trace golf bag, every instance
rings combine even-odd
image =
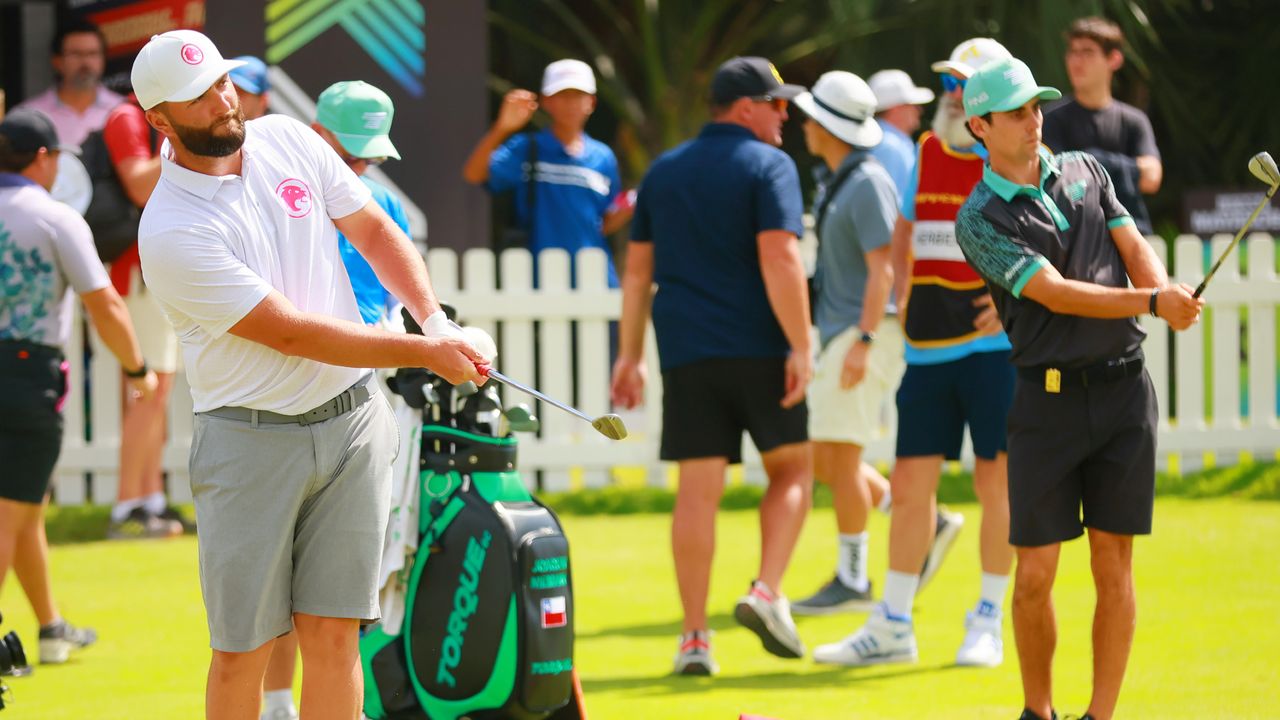
[[[529,493],[516,467],[516,443],[493,387],[452,386],[425,369],[400,370],[388,385],[424,414],[421,431],[419,545],[408,574],[404,619],[399,634],[389,635],[378,625],[359,641],[365,678],[364,713],[372,720],[452,720],[463,717],[538,720],[575,702],[573,600],[567,541],[555,514]]]

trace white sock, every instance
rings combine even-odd
[[[155,492],[146,496],[143,500],[143,506],[150,514],[157,515],[164,511],[167,505],[166,497],[163,492]]]
[[[291,687],[286,689],[271,690],[264,692],[263,717],[267,717],[273,712],[278,709],[285,709],[296,713]]]
[[[867,545],[868,533],[866,531],[856,534],[839,534],[837,577],[847,587],[860,592],[866,592],[869,585],[867,577]]]
[[[1000,617],[1007,588],[1010,579],[1008,575],[1000,575],[983,572],[981,578],[981,590],[979,608],[980,614],[985,614],[990,617]]]
[[[890,514],[892,505],[892,499],[891,492],[888,486],[886,486],[884,494],[880,502],[877,506],[877,509],[884,514]]]
[[[890,614],[896,618],[911,619],[913,602],[919,583],[919,573],[905,573],[889,570],[886,574],[883,598]]]
[[[119,501],[113,507],[111,513],[111,521],[119,523],[124,521],[131,512],[135,509],[143,506],[145,498],[134,498],[127,500]]]

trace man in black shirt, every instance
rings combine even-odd
[[[1073,96],[1047,108],[1044,113],[1043,142],[1056,152],[1081,150],[1092,154],[1110,174],[1118,201],[1128,210],[1140,232],[1146,234],[1154,232],[1142,195],[1155,194],[1161,185],[1163,170],[1150,121],[1142,111],[1111,96],[1112,77],[1124,63],[1122,34],[1116,23],[1097,17],[1085,17],[1073,22],[1067,32],[1066,66],[1073,89]]]
[[[1149,311],[1180,331],[1196,321],[1202,304],[1186,285],[1171,285],[1161,263],[1117,198],[1107,173],[1092,156],[1074,151],[1054,156],[1042,148],[1040,100],[1057,98],[1058,90],[1038,86],[1025,64],[1013,58],[984,65],[966,83],[963,102],[970,129],[991,153],[983,177],[960,210],[956,224],[957,241],[969,263],[985,279],[1013,347],[1010,361],[1019,369],[1008,424],[1010,540],[1018,555],[1012,611],[1025,698],[1024,720],[1053,719],[1050,672],[1057,634],[1051,595],[1061,544],[1088,531],[1097,602],[1094,621],[1094,689],[1087,718],[1111,720],[1135,631],[1135,601],[1132,571],[1132,536],[1151,533],[1157,412],[1154,388],[1143,367],[1141,343],[1146,335],[1135,318]]]

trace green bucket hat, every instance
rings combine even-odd
[[[1017,109],[1032,99],[1051,100],[1061,98],[1061,92],[1054,88],[1037,85],[1028,66],[1015,57],[984,64],[967,81],[963,96],[964,108],[966,117],[982,116],[992,112],[1005,112]]]
[[[399,160],[400,156],[389,138],[389,134],[394,114],[394,106],[388,95],[379,89],[362,81],[343,81],[332,85],[322,92],[317,101],[317,122],[336,136],[344,149],[355,158],[391,157]]]

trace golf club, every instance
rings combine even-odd
[[[589,422],[601,434],[613,440],[620,440],[627,436],[627,430],[621,418],[615,414],[607,414],[594,418],[570,406],[553,399],[536,390],[511,379],[494,369],[486,366],[479,366],[481,374],[510,387],[528,394]]]
[[[1193,293],[1193,297],[1199,298],[1209,282],[1255,220],[1265,206],[1269,203],[1280,187],[1280,172],[1275,161],[1269,153],[1264,151],[1253,156],[1248,163],[1248,168],[1253,175],[1268,185],[1269,189],[1246,222],[1236,234],[1228,247],[1214,264],[1209,272]]]

